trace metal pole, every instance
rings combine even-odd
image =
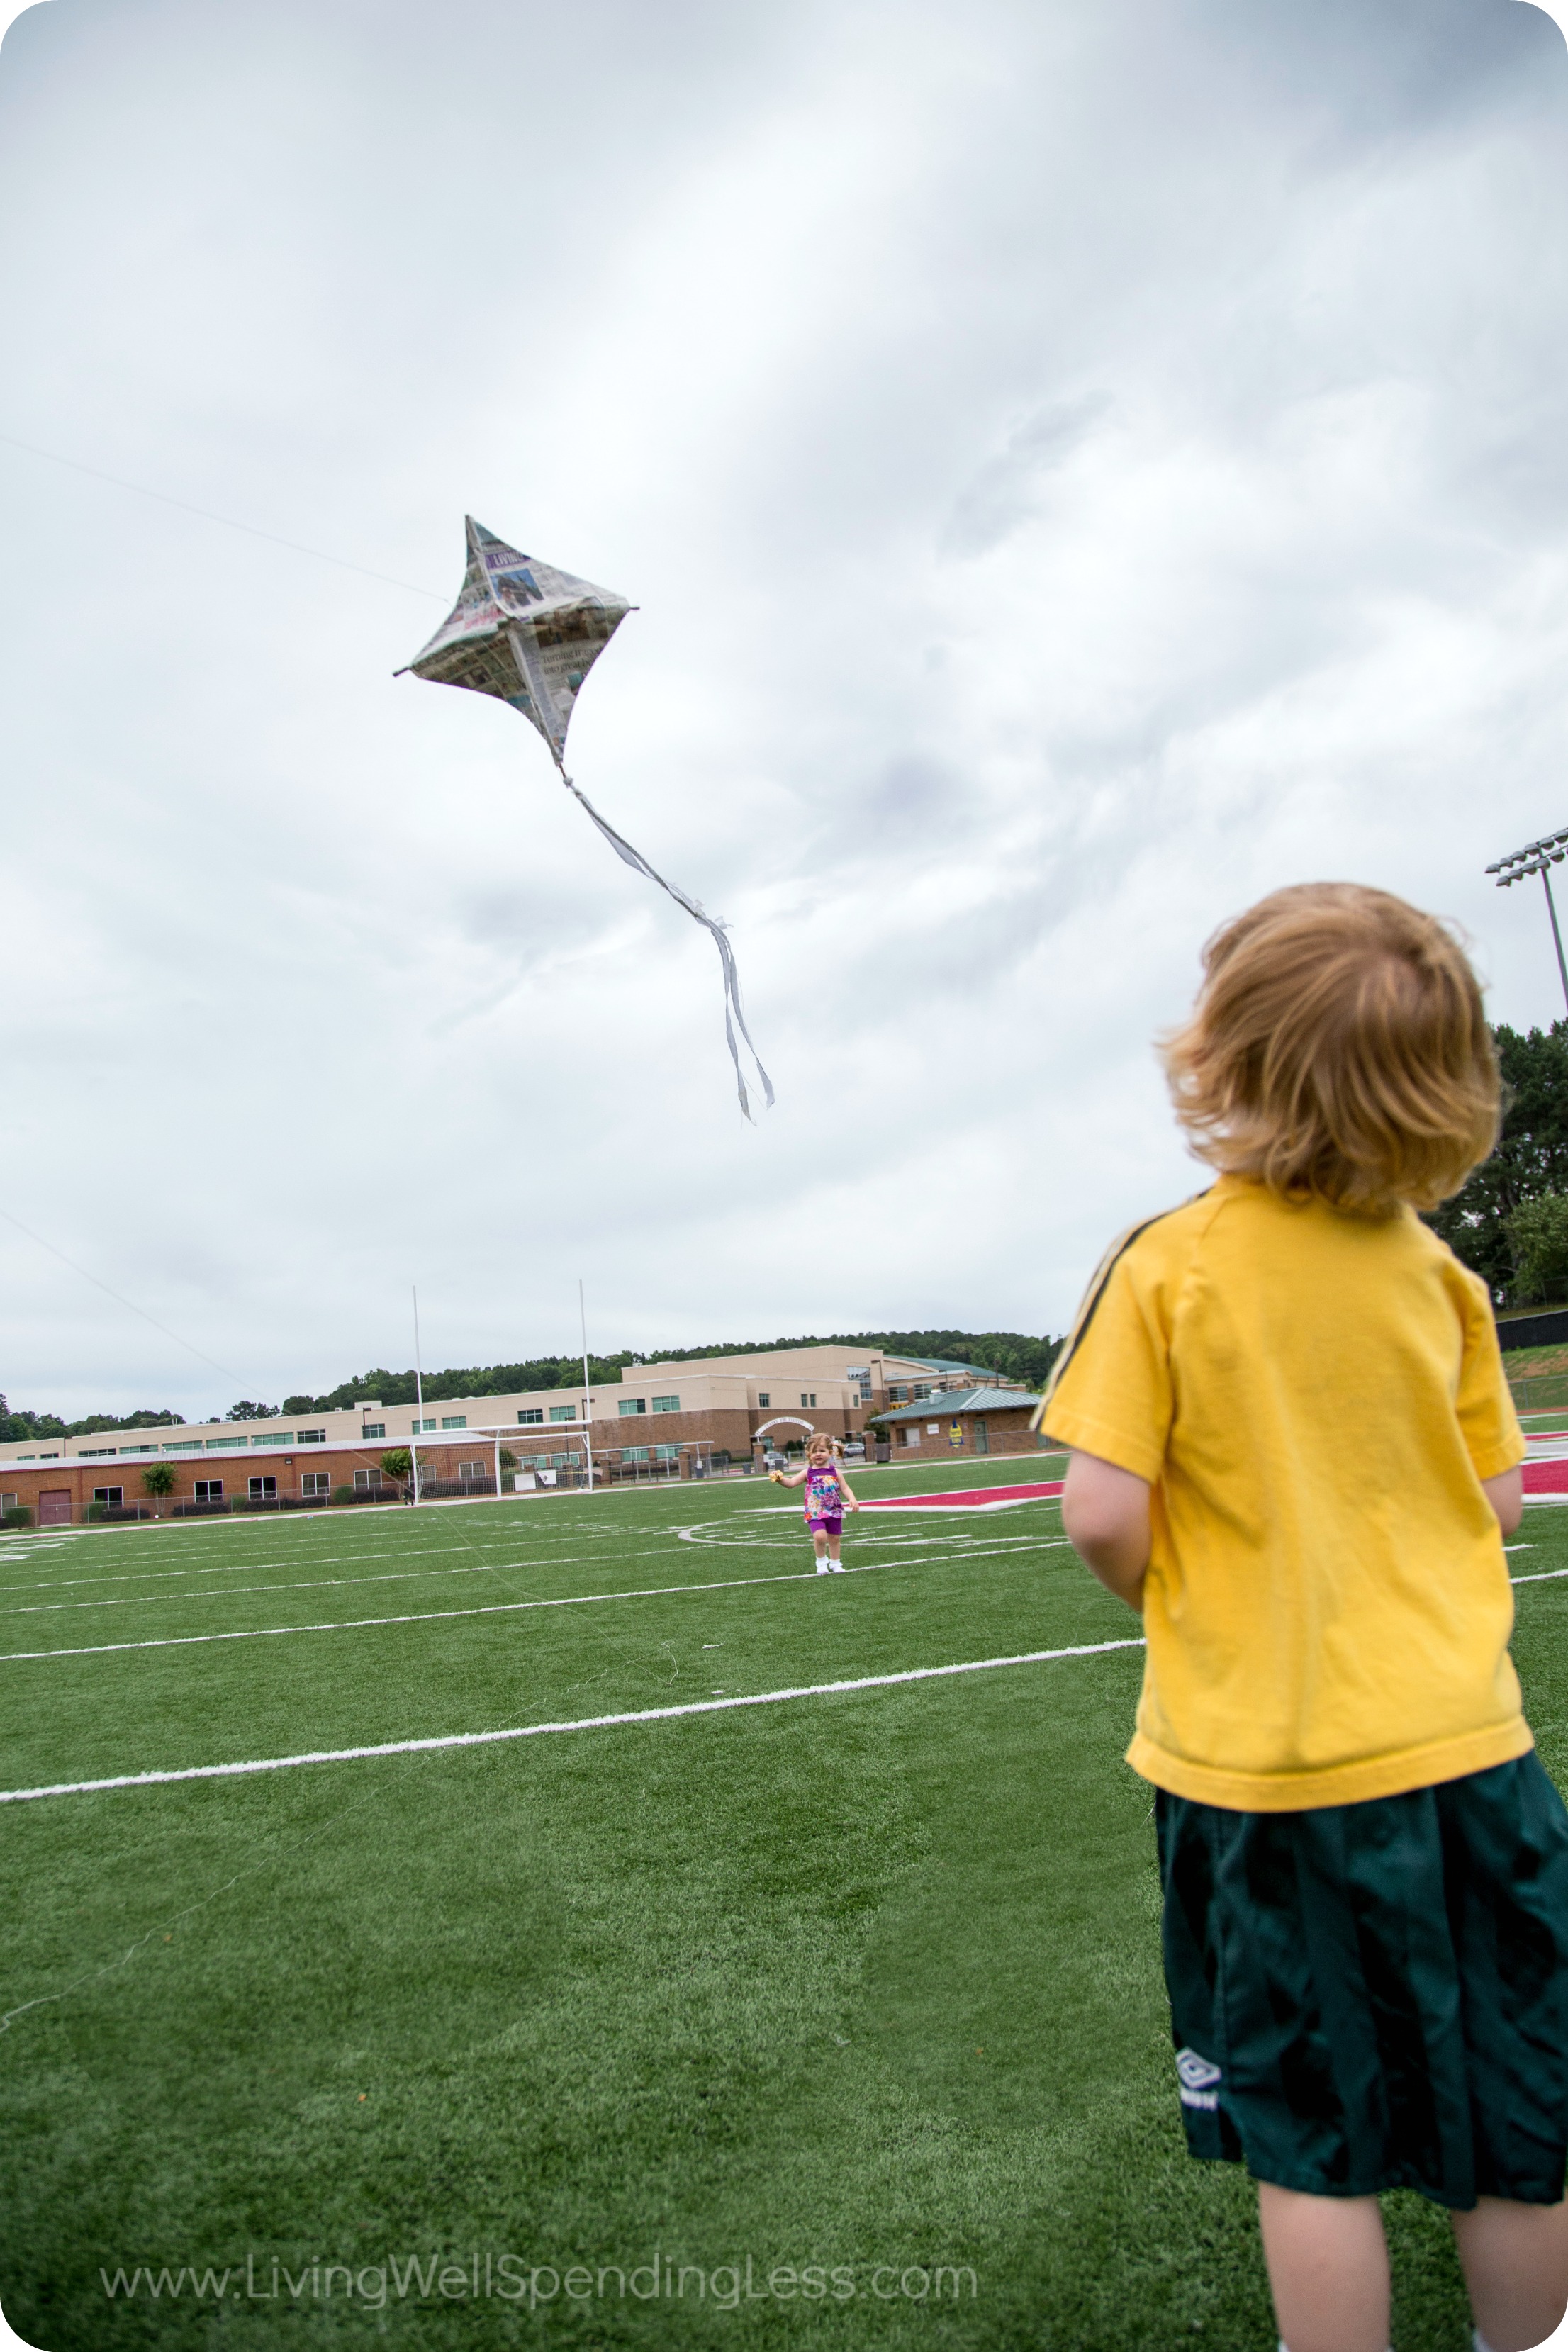
[[[420,1339],[416,1286],[412,1286],[416,1355],[416,1433],[423,1433],[422,1377]],[[419,1497],[417,1451],[416,1447],[412,1461],[414,1500],[417,1504]]]
[[[585,1445],[588,1491],[593,1491],[594,1469],[592,1455],[592,1399],[589,1389],[588,1356],[585,1328],[585,1307],[583,1278],[579,1277],[580,1324],[584,1396]]]
[[[1550,914],[1559,969],[1564,993],[1565,1004],[1568,1004],[1568,961],[1565,961],[1563,941],[1550,884],[1549,870],[1543,863],[1541,870]]]

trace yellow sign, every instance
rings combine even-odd
[[[961,1423],[955,1420],[950,1423],[950,1445],[954,1448],[961,1447],[963,1443],[963,1433]]]

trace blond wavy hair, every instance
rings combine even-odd
[[[1222,1171],[1254,1177],[1287,1197],[1320,1199],[1340,1208],[1385,1213],[1400,1202],[1428,1209],[1456,1192],[1496,1143],[1500,1110],[1499,1075],[1478,982],[1454,929],[1391,894],[1350,884],[1321,883],[1279,889],[1219,929],[1204,949],[1204,982],[1190,1020],[1159,1042],[1177,1117],[1196,1155]]]

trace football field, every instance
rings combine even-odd
[[[477,1504],[17,1534],[0,1540],[3,1907],[0,2305],[22,2337],[49,2352],[128,2346],[925,2346],[1159,2352],[1185,2340],[1268,2352],[1275,2343],[1246,2181],[1184,2156],[1160,1972],[1150,1791],[1121,1763],[1142,1669],[1137,1624],[1074,1560],[1048,1496],[910,1508],[914,1496],[1049,1479],[1059,1460],[852,1474],[870,1509],[846,1520],[846,1575],[815,1576],[796,1501],[749,1480]],[[1561,1780],[1568,1750],[1568,1509],[1531,1506],[1518,1540],[1518,1658],[1540,1747]],[[1403,2196],[1390,2200],[1399,2352],[1464,2352],[1464,2303],[1442,2218]]]

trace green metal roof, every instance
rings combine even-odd
[[[991,1412],[1037,1408],[1042,1401],[1038,1395],[1017,1390],[991,1387],[936,1395],[919,1402],[879,1413],[871,1418],[879,1423],[894,1423],[940,1419],[945,1414]]]

